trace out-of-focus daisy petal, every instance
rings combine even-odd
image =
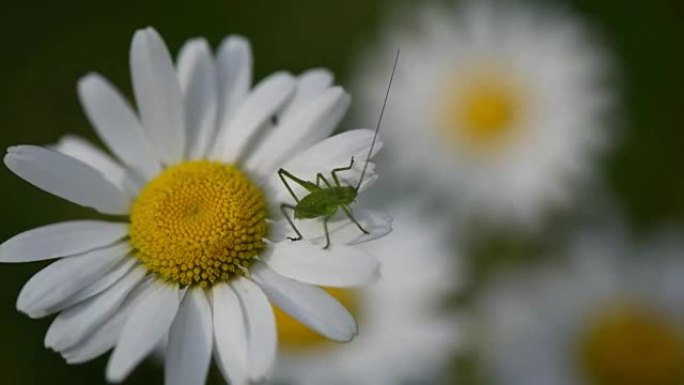
[[[392,19],[378,41],[363,54],[354,81],[359,113],[355,120],[364,123],[375,120],[385,91],[388,62],[397,48],[401,46],[402,59],[398,65],[389,106],[384,117],[383,141],[391,148],[382,167],[394,178],[393,189],[420,191],[451,211],[455,217],[497,227],[503,225],[520,226],[520,230],[536,230],[542,227],[550,211],[571,210],[594,182],[596,157],[609,145],[615,113],[615,75],[608,51],[586,23],[567,9],[548,2],[494,1],[468,0],[448,3],[424,2],[419,7],[407,7]],[[409,28],[405,15],[414,21]]]
[[[157,32],[149,27],[143,30],[136,31],[131,45],[130,60],[130,68],[133,81],[133,88],[142,124],[157,154],[164,164],[170,165],[182,161],[185,143],[185,127],[184,104],[174,65],[165,44]]]

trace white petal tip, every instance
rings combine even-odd
[[[119,383],[123,382],[126,378],[128,376],[129,372],[125,370],[122,366],[117,364],[113,364],[113,360],[110,358],[106,370],[105,375],[107,382],[114,383]]]
[[[249,49],[250,45],[249,40],[241,35],[230,35],[224,39],[221,45],[223,49],[240,50]]]

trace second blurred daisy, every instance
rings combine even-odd
[[[445,234],[437,224],[418,214],[416,208],[401,208],[395,211],[388,210],[394,218],[394,231],[388,236],[367,247],[383,263],[382,279],[372,286],[357,290],[339,289],[328,290],[351,310],[358,317],[360,332],[354,341],[343,345],[335,344],[316,334],[282,312],[275,311],[280,335],[280,359],[275,372],[275,377],[287,383],[306,385],[328,384],[339,385],[355,384],[390,385],[402,383],[441,383],[453,350],[459,346],[461,326],[460,318],[446,313],[442,306],[445,296],[463,283],[459,271],[458,259],[453,257],[446,243]]]
[[[678,385],[684,382],[684,279],[684,256],[681,233],[677,237],[662,234],[637,251],[621,237],[598,232],[578,242],[578,246],[570,251],[571,263],[566,266],[547,266],[533,274],[529,272],[502,280],[488,288],[479,302],[482,318],[484,373],[492,376],[494,384],[517,385]]]
[[[464,210],[488,221],[536,224],[545,209],[569,203],[579,183],[590,177],[593,156],[606,140],[605,117],[612,107],[613,95],[608,85],[609,67],[605,56],[581,22],[561,13],[531,9],[520,3],[480,1],[469,1],[461,5],[455,14],[435,6],[426,6],[397,20],[398,28],[389,28],[378,46],[362,59],[356,80],[356,93],[363,98],[361,118],[364,122],[376,113],[387,64],[378,58],[391,57],[391,52],[400,46],[403,59],[398,70],[390,108],[386,117],[387,130],[384,137],[388,145],[389,171],[401,172],[403,177],[418,178],[423,186],[432,187],[453,204],[454,210]]]

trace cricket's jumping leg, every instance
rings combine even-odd
[[[291,219],[285,209],[289,209],[293,211],[295,210],[295,206],[290,205],[286,204],[281,204],[280,208],[283,215],[289,223],[290,225],[297,235],[297,237],[287,237],[289,240],[294,241],[298,241],[302,239],[303,239],[302,235],[295,225],[292,219]]]
[[[361,231],[365,234],[371,234],[367,230],[362,227],[360,223],[356,220],[348,206],[343,205],[341,206],[343,210],[349,218],[359,229]]]
[[[331,171],[331,174],[337,186],[340,187],[341,185],[339,180],[337,176],[337,172],[346,171],[351,170],[353,166],[354,162],[354,158],[352,156],[349,166],[340,168],[336,168]]]
[[[290,173],[285,170],[281,168],[281,169],[278,170],[278,175],[281,180],[285,186],[286,188],[295,200],[298,204],[299,203],[299,199],[294,192],[285,178],[286,175],[292,179],[293,177]]]

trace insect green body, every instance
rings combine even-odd
[[[281,203],[281,211],[298,237],[287,237],[293,241],[298,241],[304,238],[286,211],[290,210],[294,212],[294,219],[313,219],[322,217],[326,240],[325,250],[330,247],[330,238],[328,228],[328,221],[341,209],[353,223],[365,234],[370,234],[353,216],[350,206],[356,199],[370,160],[377,137],[382,119],[387,103],[392,82],[399,56],[399,50],[397,52],[384,101],[363,170],[356,186],[342,185],[336,173],[352,170],[354,162],[353,156],[348,167],[335,168],[331,171],[330,175],[334,182],[332,185],[321,172],[317,174],[315,183],[301,179],[281,168],[278,172],[279,177],[296,202],[296,205]],[[308,194],[300,199],[294,192],[288,183],[288,179],[306,189]]]
[[[357,193],[353,187],[349,186],[344,186],[340,187],[332,187],[310,191],[310,194],[304,197],[295,208],[294,215],[295,219],[307,219],[316,218],[322,216],[331,216],[335,214],[340,206],[345,205],[349,205],[356,199]]]
[[[358,187],[345,186],[340,183],[337,173],[350,170],[353,166],[354,161],[353,157],[348,167],[332,169],[331,176],[335,184],[331,184],[322,173],[317,173],[316,183],[303,180],[282,169],[277,172],[286,187],[297,203],[296,206],[281,203],[281,211],[298,236],[288,238],[293,241],[302,240],[302,235],[287,214],[286,209],[294,210],[294,219],[312,219],[322,217],[326,236],[325,250],[330,246],[329,234],[327,226],[327,221],[341,209],[363,233],[368,234],[367,230],[363,228],[353,216],[349,205],[354,202],[358,194]],[[287,178],[308,190],[308,194],[301,199],[296,195],[288,183]]]

